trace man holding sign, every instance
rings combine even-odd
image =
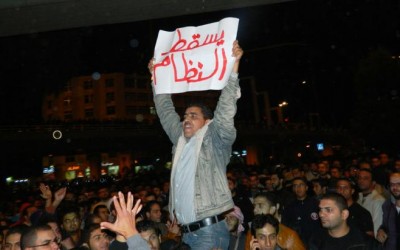
[[[158,116],[163,127],[173,144],[173,165],[171,175],[171,184],[169,202],[169,210],[171,214],[179,223],[184,234],[182,239],[194,249],[202,250],[215,248],[222,249],[228,249],[230,235],[223,214],[232,209],[234,205],[226,178],[226,167],[230,160],[232,146],[236,137],[236,130],[234,126],[234,117],[236,113],[236,103],[240,95],[238,75],[239,64],[243,51],[236,40],[232,47],[232,53],[226,53],[226,59],[232,61],[232,73],[227,65],[226,71],[230,75],[224,85],[214,114],[205,106],[199,104],[188,106],[182,119],[176,112],[170,94],[160,94],[156,92],[155,85],[163,84],[163,79],[156,71],[154,61],[150,61],[149,68],[153,76],[153,82],[154,100]],[[185,75],[188,80],[193,79],[191,75]],[[154,83],[155,74],[157,74],[157,83]],[[187,82],[184,84],[197,84]],[[216,77],[221,77],[220,72]],[[217,71],[221,72],[219,66]],[[225,64],[221,62],[220,66]]]

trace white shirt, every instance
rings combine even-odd
[[[196,136],[192,136],[185,145],[178,161],[175,167],[176,167],[175,175],[173,179],[174,181],[172,188],[174,188],[175,198],[174,202],[175,204],[175,213],[179,223],[183,224],[187,224],[196,221],[195,213],[194,198],[195,194],[194,189],[195,183],[196,161],[197,163],[196,154]]]

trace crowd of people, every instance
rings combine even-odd
[[[341,161],[321,160],[294,166],[279,165],[267,168],[257,167],[229,168],[225,177],[234,202],[234,208],[225,212],[222,218],[230,232],[228,249],[332,249],[349,244],[352,246],[343,249],[397,249],[399,245],[400,175],[400,161],[390,159],[387,153],[382,153],[376,156],[352,161],[347,167]],[[135,250],[141,244],[147,249],[192,249],[183,239],[184,229],[176,219],[172,221],[168,208],[170,182],[169,178],[151,177],[156,175],[155,171],[137,175],[134,180],[115,182],[99,182],[91,187],[86,185],[63,187],[45,182],[41,182],[37,189],[3,203],[1,222],[2,247],[6,250],[15,250],[40,247],[70,249],[83,248],[96,249],[128,249],[132,245]],[[137,231],[136,240],[129,240],[131,235],[121,232],[112,226],[123,209],[130,212],[135,222],[131,229]],[[141,201],[137,205],[137,212],[131,213],[136,201]],[[140,178],[147,179],[147,183],[133,181]],[[169,176],[167,171],[163,176]],[[121,204],[122,199],[127,201]]]

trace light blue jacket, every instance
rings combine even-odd
[[[232,150],[232,145],[236,138],[236,130],[234,126],[234,117],[237,110],[236,103],[240,95],[239,81],[236,74],[232,74],[229,79],[227,84],[222,91],[215,111],[213,120],[199,130],[196,134],[197,141],[196,144],[197,161],[195,178],[195,210],[196,220],[200,220],[204,218],[217,215],[231,209],[234,205],[227,182],[226,173],[226,167],[229,163]],[[185,141],[183,134],[181,118],[176,112],[170,94],[160,94],[154,96],[155,106],[162,125],[165,131],[173,144],[173,164],[171,177],[174,176],[176,162],[182,151]],[[174,195],[172,187],[169,199],[169,210],[173,216],[174,206]],[[171,179],[171,188],[174,183],[174,179]]]

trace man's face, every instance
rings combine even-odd
[[[292,172],[291,170],[293,178],[302,177],[303,177],[303,173],[300,169],[296,168],[294,168],[293,170],[292,168]]]
[[[358,186],[361,191],[368,191],[372,189],[373,187],[373,183],[371,173],[370,173],[366,171],[359,171],[358,176],[357,182]]]
[[[336,185],[336,189],[337,193],[341,194],[346,200],[347,201],[352,199],[352,196],[354,192],[354,190],[351,186],[351,185],[348,181],[344,180],[339,180]]]
[[[150,211],[146,213],[148,217],[149,220],[156,222],[160,222],[161,220],[161,209],[159,205],[160,204],[153,204],[150,209]]]
[[[146,240],[151,250],[159,250],[160,248],[160,239],[159,237],[153,229],[151,229],[149,230],[140,232],[141,237],[145,240]]]
[[[330,173],[331,177],[336,178],[340,178],[341,176],[340,172],[338,168],[332,168],[330,171]]]
[[[275,250],[277,245],[277,235],[276,230],[271,224],[267,224],[262,228],[256,229],[255,232],[255,236],[260,246],[260,250]]]
[[[250,176],[249,180],[250,182],[250,186],[253,188],[257,188],[257,187],[259,184],[259,180],[257,176]]]
[[[308,186],[301,180],[295,180],[293,183],[292,187],[297,199],[301,200],[305,198],[306,198],[307,194]]]
[[[186,138],[190,138],[195,135],[195,133],[205,125],[209,120],[204,118],[201,108],[197,107],[190,107],[186,109],[182,124],[183,128],[184,135]]]
[[[58,250],[60,249],[59,244],[59,240],[53,231],[54,230],[41,230],[37,232],[36,237],[37,235],[36,240],[33,246],[28,246],[27,249],[44,250]]]
[[[319,216],[323,227],[329,230],[333,230],[338,228],[344,223],[346,223],[346,220],[348,216],[348,212],[347,214],[344,212],[348,210],[344,210],[341,212],[333,200],[327,199],[323,199],[320,201],[319,208]]]
[[[379,157],[381,164],[382,164],[384,165],[389,163],[389,156],[385,153],[383,153],[379,155]]]
[[[62,238],[61,230],[60,229],[57,223],[55,222],[48,222],[47,224],[51,227],[56,236],[60,239]]]
[[[64,215],[63,222],[62,226],[66,232],[71,234],[76,232],[80,229],[81,221],[79,217],[76,213],[72,212],[74,213],[68,213]]]
[[[98,210],[98,214],[97,214],[101,219],[101,221],[108,221],[109,214],[110,214],[108,209],[105,207],[100,208]]]
[[[390,191],[393,196],[396,200],[400,200],[400,173],[395,173],[390,176],[389,184],[390,186]]]
[[[89,246],[90,250],[107,250],[109,249],[110,241],[108,236],[106,233],[102,232],[100,228],[99,228],[91,232],[89,240]]]
[[[108,199],[110,197],[110,193],[108,189],[106,188],[100,188],[97,193],[98,193],[98,197],[103,200],[106,199]]]
[[[277,174],[273,174],[272,176],[271,174],[271,183],[274,190],[278,190],[276,189],[280,188],[281,184],[281,180],[279,178]]]
[[[318,166],[318,173],[323,176],[327,174],[328,172],[328,166],[324,163],[319,163]]]
[[[381,162],[379,158],[375,157],[371,159],[371,163],[373,167],[377,167],[381,165]]]
[[[3,249],[6,250],[21,250],[20,246],[20,242],[21,234],[17,233],[13,233],[13,234],[8,235],[5,240],[4,247]]]
[[[313,184],[313,190],[315,194],[316,195],[318,196],[323,194],[323,190],[320,184],[321,183],[315,182],[311,183]]]
[[[255,215],[264,214],[270,214],[271,212],[271,207],[269,203],[266,198],[262,197],[256,197],[254,200],[253,205],[254,203],[254,213]]]

